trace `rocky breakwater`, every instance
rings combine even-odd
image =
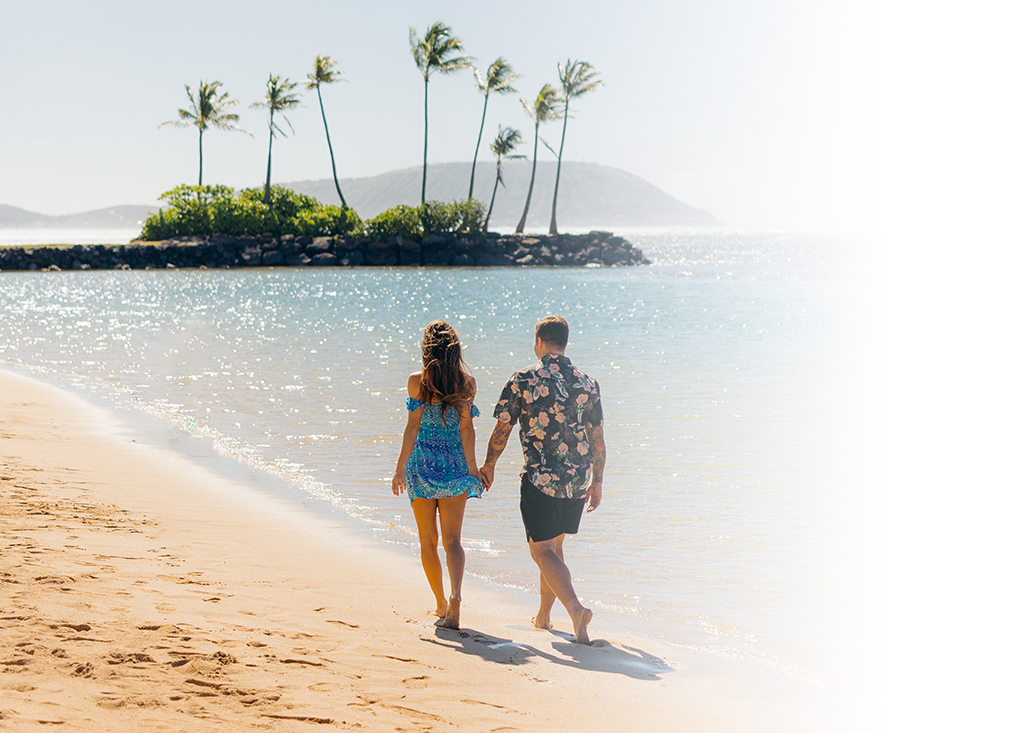
[[[648,263],[642,252],[627,241],[608,232],[594,231],[584,235],[533,236],[489,234],[477,237],[455,234],[403,237],[395,235],[384,242],[340,238],[284,235],[187,237],[157,242],[136,241],[126,245],[90,245],[0,248],[0,270],[49,270],[219,268],[301,266],[454,266],[458,267],[593,266],[628,266]]]

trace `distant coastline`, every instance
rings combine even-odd
[[[559,204],[559,223],[566,228],[617,228],[660,226],[722,226],[712,214],[681,202],[652,184],[628,172],[600,165],[567,161],[563,165]],[[58,216],[45,215],[0,203],[0,229],[88,229],[92,228],[115,229],[139,228],[147,216],[159,209],[158,205],[120,205],[81,213]],[[395,205],[419,203],[419,168],[407,168],[369,177],[343,179],[348,202],[365,220]],[[503,175],[507,188],[499,189],[491,222],[493,227],[504,228],[514,226],[520,215],[529,175],[529,166],[519,161],[503,163]],[[429,198],[455,200],[465,196],[465,184],[469,177],[471,163],[447,163],[430,166]],[[326,203],[337,204],[337,197],[332,179],[283,182],[285,187],[311,195]],[[540,162],[534,194],[535,200],[543,201],[550,196],[554,175],[554,163]],[[532,210],[527,228],[546,227],[551,207],[539,206]],[[493,184],[493,165],[477,164],[477,180]]]

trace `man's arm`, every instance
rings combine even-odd
[[[496,463],[506,446],[513,428],[512,424],[498,420],[490,437],[484,465],[480,467],[480,472],[484,477],[485,488],[489,488],[493,481]]]
[[[606,447],[604,437],[603,422],[595,426],[588,425],[586,430],[588,441],[590,446],[589,453],[591,457],[592,475],[592,481],[586,495],[588,512],[594,511],[601,503],[603,491],[603,477],[606,459]]]

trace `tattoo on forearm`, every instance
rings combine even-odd
[[[485,461],[485,465],[494,466],[507,444],[508,439],[511,433],[513,426],[508,423],[498,423],[495,427],[491,435],[489,442]]]

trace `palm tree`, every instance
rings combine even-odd
[[[195,95],[189,86],[184,85],[190,101],[190,109],[178,109],[179,119],[162,123],[159,127],[171,126],[184,127],[195,125],[199,131],[199,178],[198,185],[202,187],[203,156],[202,147],[203,133],[211,126],[219,129],[240,131],[251,134],[236,124],[239,119],[237,114],[224,112],[226,109],[237,104],[237,100],[230,100],[226,92],[218,95],[221,84],[218,80],[208,83],[201,81]]]
[[[533,164],[527,199],[522,217],[516,229],[516,233],[522,233],[525,227],[531,201],[535,178],[540,124],[547,121],[559,118],[561,114],[559,107],[561,101],[555,89],[550,84],[544,84],[541,90],[532,105],[525,100],[521,99],[523,107],[534,122],[535,128],[535,137],[533,159]]]
[[[286,78],[282,80],[280,76],[269,75],[267,86],[267,91],[263,100],[251,104],[250,108],[264,108],[269,110],[268,123],[270,134],[270,141],[268,147],[268,164],[264,195],[264,203],[270,206],[270,194],[272,143],[276,132],[286,137],[285,133],[274,121],[275,112],[280,114],[288,124],[290,129],[294,130],[290,122],[284,114],[285,110],[300,106],[299,95],[292,91],[298,86],[298,82],[292,82]]]
[[[316,89],[323,119],[332,166],[332,171],[336,189],[343,207],[348,207],[341,190],[337,176],[335,161],[321,95],[321,85],[344,81],[340,76],[345,72],[332,70],[337,62],[326,56],[322,57],[318,55],[315,60],[314,71],[307,75],[308,81],[306,85],[307,90]]]
[[[526,157],[519,154],[513,154],[514,149],[522,140],[518,130],[499,126],[499,131],[497,136],[490,147],[491,151],[495,156],[497,169],[495,182],[490,203],[484,224],[484,231],[487,231],[495,199],[498,184],[505,185],[501,174],[501,165],[502,159],[522,159]]]
[[[557,235],[556,213],[558,192],[560,177],[560,169],[565,139],[565,133],[569,116],[569,105],[571,100],[595,89],[603,83],[597,76],[597,72],[588,62],[567,60],[565,66],[558,64],[559,78],[562,89],[562,98],[564,105],[563,128],[559,150],[549,232],[550,235]]]
[[[424,78],[424,153],[421,198],[421,204],[425,203],[425,193],[427,173],[428,89],[430,75],[435,72],[446,74],[468,67],[473,59],[469,57],[459,57],[451,58],[451,55],[463,50],[462,42],[459,38],[451,36],[451,29],[439,21],[430,27],[422,40],[418,38],[415,28],[410,27],[410,44],[414,59]]]
[[[521,76],[514,73],[511,67],[502,57],[498,57],[488,68],[486,74],[482,73],[479,69],[474,68],[478,90],[484,94],[485,98],[479,136],[474,154],[468,198],[472,199],[475,177],[475,170],[486,117],[487,105],[490,93],[506,94],[517,92],[510,84]]]

